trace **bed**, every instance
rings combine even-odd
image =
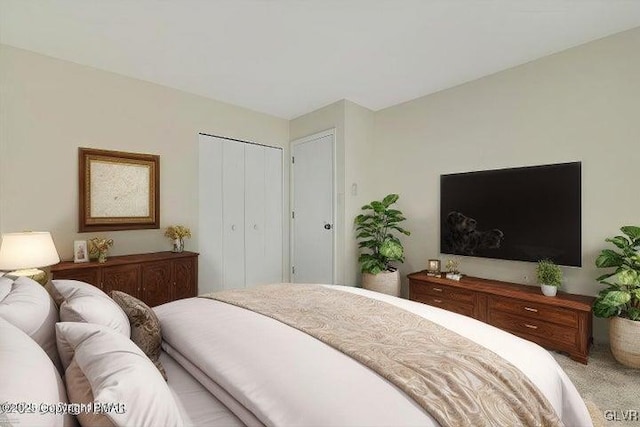
[[[123,352],[133,356],[153,378],[131,382],[130,388],[138,387],[135,393],[153,393],[142,415],[128,414],[111,417],[111,424],[132,425],[131,420],[138,420],[134,425],[156,425],[160,422],[153,410],[160,398],[166,387],[172,407],[178,415],[168,424],[179,425],[262,426],[345,426],[456,425],[448,422],[439,422],[395,383],[354,358],[310,335],[271,317],[216,299],[197,297],[172,302],[152,309],[161,326],[162,338],[159,360],[166,371],[166,384],[143,353],[129,345],[131,331],[112,332],[119,327],[92,305],[98,297],[103,304],[106,297],[91,289],[92,298],[84,297],[82,304],[94,317],[82,327],[73,325],[63,309],[59,312],[63,321],[58,323],[58,350],[62,349],[59,339],[71,330],[77,337],[66,339],[73,344],[78,365],[93,353],[106,352],[84,349],[84,345],[101,334],[119,342],[102,348],[112,349],[122,345]],[[351,295],[392,306],[444,327],[500,356],[505,362],[518,368],[546,399],[561,422],[569,426],[592,426],[585,404],[569,379],[549,353],[537,345],[470,318],[422,304],[352,287],[317,285],[345,298]],[[77,401],[74,383],[70,385],[69,356],[59,351],[60,358],[67,368],[60,370],[67,381],[66,395],[59,394],[55,398]],[[0,386],[0,402],[27,398],[24,393],[15,396],[5,383]],[[0,334],[0,357],[9,364],[8,355],[17,355],[6,347],[13,345]],[[39,425],[73,425],[74,418],[59,416]],[[89,377],[91,368],[100,363],[91,361],[84,370],[94,394],[100,393],[98,384]],[[117,377],[119,367],[112,357],[106,365]],[[134,392],[129,390],[110,395],[126,400]],[[81,425],[90,425],[86,418],[79,417]],[[115,380],[109,385],[113,394]],[[3,296],[0,282],[0,305]],[[82,283],[83,290],[91,286]],[[131,411],[141,410],[133,405]]]

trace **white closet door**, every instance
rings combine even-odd
[[[245,144],[245,186],[244,190],[245,212],[245,279],[246,287],[265,283],[265,257],[267,250],[265,242],[265,147],[251,144]]]
[[[265,235],[264,280],[267,283],[282,283],[283,275],[282,263],[283,245],[283,184],[282,149],[266,148],[265,153]]]
[[[244,191],[245,183],[244,158],[245,144],[228,141],[223,144],[223,192],[222,196],[223,216],[223,247],[224,289],[245,287],[245,219],[245,200]]]
[[[199,269],[199,288],[202,293],[223,289],[224,280],[223,261],[224,257],[223,246],[223,211],[222,207],[223,187],[223,145],[225,140],[207,135],[200,135],[199,142],[199,247],[200,256],[198,261]]]

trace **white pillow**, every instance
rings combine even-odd
[[[59,373],[49,358],[41,347],[21,330],[4,320],[0,318],[0,403],[16,403],[25,402],[30,406],[23,407],[20,414],[17,407],[9,413],[0,411],[0,425],[31,426],[71,426],[75,425],[74,419],[69,415],[50,413],[40,413],[40,403],[47,404],[66,403],[67,399],[64,386]]]
[[[157,369],[147,357],[130,339],[104,326],[85,323],[69,323],[65,322],[56,324],[57,335],[68,343],[73,350],[73,359],[66,372],[67,385],[69,400],[74,403],[87,403],[95,401],[104,404],[114,404],[113,410],[104,414],[115,426],[183,426],[178,407],[169,388]],[[79,414],[78,419],[83,426],[100,424],[105,421],[94,415]]]
[[[59,320],[57,307],[48,292],[38,283],[27,277],[14,278],[6,275],[0,278],[0,318],[4,319],[20,329],[32,338],[36,343],[40,345],[52,361],[58,370],[62,373],[61,365],[56,346],[55,325]]]
[[[106,326],[130,338],[130,325],[126,313],[108,296],[102,291],[96,287],[83,282],[72,280],[53,280],[51,289],[55,299],[61,301],[60,308],[60,322],[72,322],[91,323]],[[63,369],[66,370],[72,360],[72,347],[57,334],[57,348]]]
[[[94,323],[107,326],[130,338],[130,326],[128,318],[124,311],[106,294],[96,287],[83,282],[72,280],[52,280],[52,286],[54,295],[58,295],[61,299],[60,310],[60,321]]]

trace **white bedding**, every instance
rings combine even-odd
[[[245,425],[234,414],[176,362],[175,360],[165,353],[161,353],[160,360],[168,376],[168,384],[178,406],[185,426],[201,427],[202,426],[211,426],[240,427]]]
[[[154,308],[161,322],[166,351],[176,353],[176,360],[184,359],[185,369],[198,372],[204,386],[226,404],[230,401],[236,405],[228,405],[245,423],[284,426],[320,425],[325,426],[393,426],[407,425],[436,426],[436,422],[419,406],[395,386],[371,370],[334,349],[299,331],[270,318],[227,304],[203,298],[191,298],[170,303]],[[549,353],[537,345],[470,318],[422,304],[356,288],[334,286],[339,290],[356,293],[391,303],[442,325],[490,349],[521,369],[549,400],[564,423],[569,426],[591,426],[591,421],[584,403],[571,382]],[[251,413],[256,420],[249,423]]]

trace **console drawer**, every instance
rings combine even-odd
[[[440,296],[435,296],[427,295],[421,294],[423,295],[417,295],[417,301],[433,306],[440,308],[470,317],[474,317],[474,305],[462,302],[447,299]]]
[[[499,311],[490,310],[488,323],[526,339],[533,341],[541,345],[547,346],[552,342],[555,348],[569,351],[575,349],[578,342],[578,329],[570,328],[544,321],[515,315]]]
[[[578,316],[576,311],[533,302],[528,302],[512,298],[496,296],[489,296],[488,307],[490,312],[497,311],[513,314],[531,319],[540,320],[566,326],[578,328]]]
[[[415,293],[427,295],[441,299],[456,301],[470,304],[474,304],[475,300],[474,292],[462,289],[436,284],[429,284],[427,285],[415,286]]]

